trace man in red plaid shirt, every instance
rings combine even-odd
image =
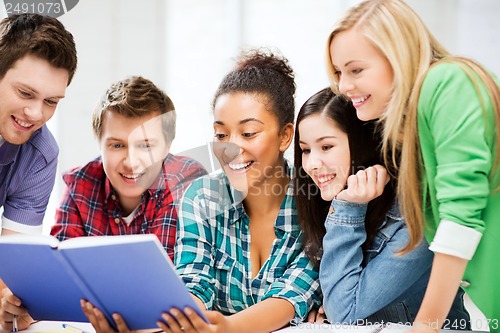
[[[172,260],[175,241],[178,203],[185,189],[194,180],[207,172],[198,162],[186,157],[176,156],[169,153],[170,146],[175,135],[175,115],[174,106],[170,98],[150,81],[141,77],[132,77],[113,84],[108,90],[93,114],[93,128],[100,145],[101,156],[82,167],[71,170],[62,176],[66,186],[61,205],[56,213],[56,221],[50,233],[60,240],[75,237],[86,236],[137,234],[156,234]]]
[[[172,260],[175,241],[177,218],[177,207],[184,191],[193,180],[207,173],[201,164],[187,157],[175,156],[169,153],[171,143],[175,136],[175,125],[176,117],[173,103],[168,96],[150,81],[141,77],[135,76],[115,83],[109,88],[93,115],[93,128],[101,149],[101,156],[82,167],[74,169],[62,175],[67,187],[64,193],[61,205],[56,214],[56,222],[52,229],[51,234],[62,240],[73,237],[107,235],[142,234],[148,233],[157,235]],[[33,320],[22,306],[20,300],[5,287],[2,294],[0,314],[0,326],[6,326],[6,318],[11,318],[14,313],[19,313],[20,330],[27,328]]]

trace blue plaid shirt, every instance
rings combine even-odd
[[[234,314],[270,297],[276,297],[286,299],[294,306],[296,317],[303,320],[312,306],[320,303],[321,295],[318,272],[311,264],[303,252],[301,238],[293,193],[293,181],[290,182],[284,199],[274,225],[276,236],[270,255],[256,276],[252,279],[250,253],[250,233],[249,226],[250,220],[244,209],[241,193],[233,189],[224,173],[221,171],[196,179],[186,191],[181,203],[181,209],[177,226],[177,239],[175,253],[175,264],[178,272],[190,292],[204,302],[207,309],[216,310],[226,315]],[[287,166],[291,178],[292,168]]]

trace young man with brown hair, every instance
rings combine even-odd
[[[59,101],[64,98],[66,89],[73,77],[77,64],[76,48],[73,37],[57,19],[35,14],[21,14],[5,18],[0,23],[0,205],[3,209],[1,234],[20,233],[40,233],[45,212],[54,183],[57,163],[58,148],[55,140],[45,124],[54,114]]]
[[[50,233],[60,240],[74,237],[87,236],[137,234],[156,234],[169,256],[173,260],[178,214],[177,208],[184,191],[191,182],[207,172],[201,164],[189,158],[170,154],[170,147],[175,135],[176,116],[174,106],[170,98],[150,81],[139,76],[134,76],[112,84],[93,113],[93,128],[100,145],[101,156],[83,166],[71,170],[62,176],[67,186],[60,206],[56,213],[56,222]],[[15,313],[18,317],[18,329],[26,329],[33,320],[25,308],[21,306],[21,301],[5,288],[0,303],[0,326],[8,330],[12,328],[12,318]]]

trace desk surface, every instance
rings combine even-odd
[[[86,333],[95,333],[94,329],[90,323],[74,322],[68,322],[46,321],[40,321],[33,324],[27,329],[19,332],[47,333],[78,333],[74,330],[68,329],[63,328],[62,324],[67,324],[82,331]],[[0,332],[4,333],[9,331],[7,331],[0,329]]]
[[[277,333],[312,333],[316,332],[329,333],[406,333],[412,328],[409,326],[390,324],[383,328],[379,325],[367,326],[358,326],[338,325],[314,323],[301,323],[300,325],[288,327],[274,332]],[[27,330],[21,332],[44,333],[78,333],[73,330],[63,328],[61,324],[65,323],[73,327],[80,329],[84,333],[96,333],[92,326],[90,323],[73,322],[40,321],[31,325]],[[469,332],[482,333],[488,333],[483,331],[464,331],[440,330],[444,333],[465,333]],[[158,330],[148,330],[142,332],[158,332]],[[0,333],[4,333],[9,332],[0,329]]]
[[[408,326],[390,323],[384,327],[381,325],[359,326],[353,326],[337,324],[307,323],[301,323],[296,326],[292,326],[273,332],[276,333],[312,333],[316,332],[329,333],[405,333],[410,332],[411,326]],[[467,331],[445,330],[441,330],[441,333],[490,333],[483,331]]]
[[[27,329],[19,332],[22,333],[28,332],[35,333],[95,333],[94,329],[90,323],[78,322],[72,322],[50,321],[40,321],[33,324]],[[155,329],[136,331],[138,333],[145,333],[162,332],[159,328]],[[68,324],[72,328],[66,329],[61,325]],[[7,333],[10,331],[7,331],[0,329],[0,333]],[[72,329],[75,328],[78,330]]]
[[[315,323],[301,323],[295,326],[290,326],[274,332],[275,333],[310,333],[314,332],[337,333],[379,333],[383,330],[388,330],[390,327],[382,327],[382,325],[358,326],[343,325],[339,324]],[[391,329],[390,333],[403,333],[406,331],[403,326],[399,331]]]

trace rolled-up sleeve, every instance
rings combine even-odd
[[[190,292],[201,300],[205,305],[208,310],[212,309],[215,297],[214,282],[213,284],[214,276],[212,255],[212,238],[211,229],[201,190],[203,183],[200,179],[193,182],[186,191],[181,201],[180,205],[179,220],[177,224],[177,239],[175,248],[174,261],[177,272]]]
[[[459,224],[470,229],[470,239],[478,239],[478,233],[483,233],[486,226],[481,215],[486,206],[490,189],[490,174],[493,163],[495,141],[494,126],[494,118],[490,99],[481,85],[475,86],[465,71],[456,64],[440,64],[430,70],[422,87],[419,103],[419,132],[431,199],[436,200],[438,204],[433,206],[434,221],[429,221],[433,226],[443,221]],[[463,257],[470,257],[479,241],[474,242],[475,247],[466,251],[459,249],[463,245],[452,241],[453,235],[441,233],[434,247],[440,251],[455,255],[463,253]],[[482,96],[477,92],[481,91]]]
[[[264,295],[263,299],[274,297],[286,299],[294,305],[296,318],[304,319],[312,307],[320,304],[322,295],[319,280],[319,275],[318,271],[310,262],[301,250],[283,273],[281,277],[274,281]]]

